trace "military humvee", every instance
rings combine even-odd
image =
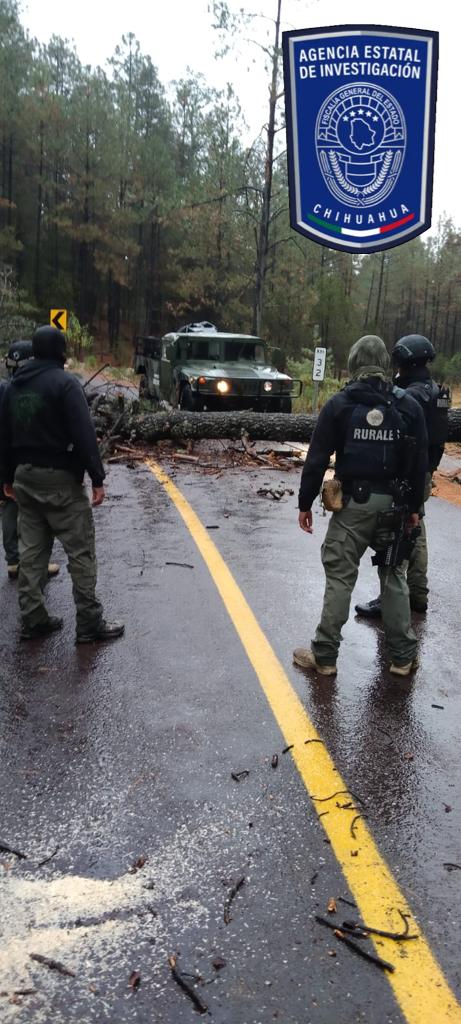
[[[161,339],[153,337],[138,337],[135,343],[134,370],[140,375],[139,388],[140,397],[157,401],[166,400],[172,405],[188,411],[253,409],[257,411],[291,412],[292,398],[301,395],[302,382],[294,380],[270,364],[265,343],[257,337],[220,332],[210,323],[199,323],[186,325],[177,332],[167,334]]]

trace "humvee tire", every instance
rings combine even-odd
[[[182,411],[196,411],[196,407],[195,398],[192,392],[190,385],[186,384],[181,389],[179,406]]]

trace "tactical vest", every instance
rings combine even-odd
[[[348,397],[353,405],[347,423],[343,452],[339,460],[337,471],[342,480],[370,480],[384,483],[402,475],[404,460],[404,438],[406,434],[406,427],[404,418],[398,407],[400,399],[405,395],[403,390],[395,387],[384,393],[364,391],[355,386]]]
[[[449,388],[438,384],[432,380],[412,382],[407,389],[409,394],[419,401],[422,406],[425,418],[428,435],[429,461],[429,467],[432,473],[437,467],[443,454],[443,448],[448,436],[448,411],[451,405],[451,397]]]

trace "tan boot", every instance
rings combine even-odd
[[[293,660],[296,665],[305,669],[311,669],[322,675],[329,676],[336,675],[337,671],[336,664],[332,665],[321,665],[317,663],[315,656],[312,650],[308,648],[297,648],[293,653]]]
[[[8,565],[8,576],[10,580],[17,580],[19,573],[19,564],[15,565]],[[49,578],[54,577],[60,572],[60,567],[55,563],[49,563],[47,572]]]
[[[393,663],[391,663],[389,671],[393,674],[398,676],[405,677],[409,675],[419,667],[419,660],[417,656],[411,662],[403,665],[396,665]]]

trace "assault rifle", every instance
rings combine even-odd
[[[409,531],[407,523],[410,512],[407,500],[410,489],[407,483],[398,481],[393,484],[394,504],[389,510],[382,511],[378,516],[378,531],[382,538],[383,547],[378,550],[372,558],[372,564],[379,567],[394,568],[400,565],[403,561],[408,560],[421,532],[421,526],[412,527]]]

